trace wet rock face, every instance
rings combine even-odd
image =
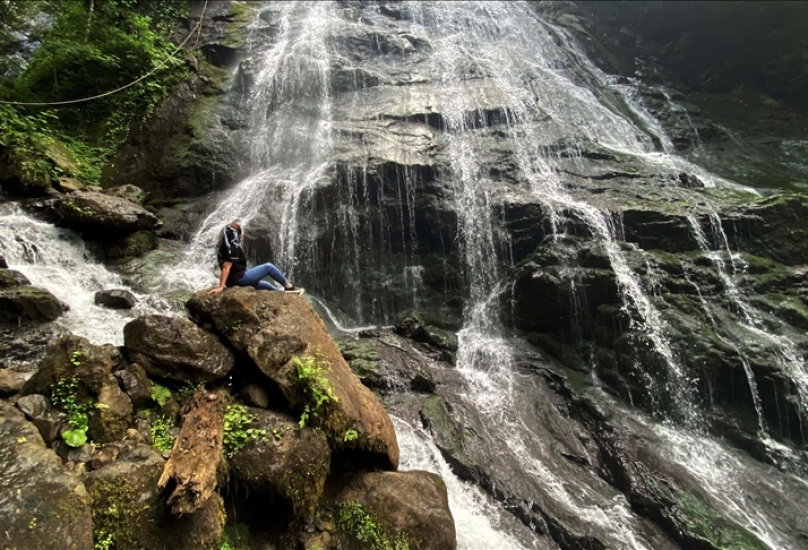
[[[213,380],[224,377],[234,366],[233,354],[221,344],[215,337],[201,329],[193,323],[182,318],[153,315],[146,315],[133,320],[124,327],[124,344],[132,361],[141,365],[148,373],[161,377],[184,382],[192,382],[198,380]]]
[[[57,547],[72,550],[86,550],[93,547],[93,526],[90,510],[90,500],[84,485],[77,476],[65,472],[59,459],[51,450],[46,448],[36,428],[24,419],[23,414],[4,402],[0,402],[0,489],[4,496],[0,509],[0,526],[6,538],[19,548],[48,548]]]

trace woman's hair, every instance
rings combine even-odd
[[[239,236],[242,234],[242,229],[240,224],[236,222],[232,222],[228,224],[229,226],[235,228]]]

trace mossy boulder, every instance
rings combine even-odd
[[[105,257],[109,260],[118,260],[128,258],[138,258],[157,248],[157,234],[153,231],[138,231],[121,239],[104,243],[104,251]]]
[[[7,269],[0,269],[0,288],[5,288],[19,286],[30,285],[30,282],[25,275],[15,270]]]
[[[65,307],[50,291],[38,287],[27,285],[19,285],[4,288],[0,288],[0,323],[14,325],[40,323],[55,320],[64,313]]]
[[[248,357],[262,373],[276,384],[296,414],[308,413],[310,425],[323,430],[333,451],[345,450],[361,455],[381,469],[397,469],[399,450],[392,422],[375,395],[361,383],[345,361],[322,320],[303,297],[281,292],[259,291],[251,288],[238,287],[210,296],[206,291],[197,292],[186,305],[191,317],[202,326],[225,337],[238,352]],[[316,392],[330,395],[328,400],[316,402]],[[309,373],[305,375],[299,363],[310,365]],[[356,437],[345,437],[350,433]]]
[[[414,310],[407,310],[399,313],[396,317],[394,325],[397,333],[408,338],[415,338],[421,335],[425,323],[419,312]]]
[[[422,471],[403,472],[377,472],[360,474],[354,477],[338,496],[335,515],[338,537],[347,544],[363,541],[370,548],[404,548],[424,550],[454,550],[456,546],[456,535],[454,521],[449,507],[446,486],[438,475]]]
[[[229,460],[231,476],[236,483],[249,487],[251,491],[260,491],[279,496],[289,502],[296,515],[307,517],[313,512],[321,496],[330,467],[331,452],[322,432],[300,427],[295,419],[284,414],[260,409],[247,409],[256,419],[249,427],[266,430],[267,438],[251,439],[245,447]]]
[[[344,358],[350,366],[353,371],[366,386],[373,388],[378,386],[380,377],[379,370],[379,356],[377,352],[371,344],[361,340],[349,338],[341,338],[336,341]]]
[[[458,347],[458,339],[455,333],[445,330],[430,325],[426,325],[423,330],[423,340],[438,348],[453,352],[457,351]]]
[[[93,546],[93,525],[89,506],[90,500],[84,485],[78,477],[65,471],[60,460],[54,452],[46,447],[36,427],[25,419],[22,413],[5,402],[0,401],[0,494],[4,495],[0,501],[0,531],[5,539],[4,548],[30,549],[91,550]]]
[[[85,338],[73,335],[65,335],[48,346],[44,357],[40,364],[39,369],[26,383],[22,390],[23,395],[34,394],[51,395],[52,388],[57,382],[74,377],[78,380],[77,398],[83,400],[89,397],[96,398],[105,386],[110,383],[109,377],[112,372],[124,364],[119,349],[109,344],[98,346],[92,344]]]
[[[153,550],[180,550],[215,549],[222,535],[225,516],[221,498],[215,493],[198,512],[180,517],[173,516],[167,506],[157,484],[164,467],[164,461],[159,452],[151,447],[141,444],[131,444],[124,447],[116,461],[88,474],[85,482],[92,501],[92,513],[96,540],[101,540],[110,534],[116,550],[139,550],[146,548]]]
[[[128,323],[124,328],[124,345],[128,352],[130,359],[143,367],[148,374],[183,382],[194,382],[200,380],[213,380],[224,377],[233,368],[235,360],[231,352],[213,335],[205,331],[187,319],[156,315],[144,315]]]

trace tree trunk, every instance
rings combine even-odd
[[[84,41],[83,43],[86,44],[88,41],[91,25],[91,21],[93,16],[94,6],[94,0],[90,0],[88,12],[88,16],[86,25]]]
[[[199,509],[213,493],[217,485],[217,472],[223,461],[223,438],[226,401],[223,393],[212,393],[201,388],[193,396],[183,417],[181,428],[158,484],[161,489],[173,482],[173,487],[167,501],[175,514],[189,514]]]

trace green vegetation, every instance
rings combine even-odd
[[[225,525],[223,534],[217,550],[249,550],[249,527],[243,523],[229,523]]]
[[[169,451],[172,449],[174,442],[174,438],[170,432],[174,426],[170,419],[166,417],[159,417],[154,419],[151,426],[151,432],[152,444],[154,448],[161,452]]]
[[[337,505],[336,524],[339,531],[363,543],[362,547],[371,550],[409,550],[409,544],[405,536],[399,535],[392,535],[387,528],[376,521],[365,511],[361,503],[351,500],[342,501]]]
[[[346,442],[352,441],[358,438],[358,433],[355,429],[350,429],[345,432],[343,440]]]
[[[171,398],[171,391],[167,388],[157,383],[152,381],[152,389],[151,398],[161,407],[165,406],[166,402]]]
[[[0,20],[9,22],[0,33],[0,45],[7,44],[13,32],[27,21],[44,16],[53,22],[45,32],[41,43],[22,72],[0,79],[0,99],[13,102],[36,103],[62,102],[104,94],[134,81],[164,62],[177,47],[168,40],[175,24],[188,10],[187,0],[108,0],[87,2],[83,0],[43,0],[35,2],[0,2]],[[58,177],[69,175],[86,184],[99,184],[102,167],[116,152],[127,136],[130,126],[148,116],[160,100],[167,96],[169,89],[189,75],[180,55],[167,61],[150,77],[118,93],[83,103],[60,106],[40,106],[0,105],[0,153],[9,175],[16,176],[22,188],[47,187]],[[53,155],[53,148],[63,149],[65,154]]]
[[[318,349],[314,357],[306,357],[302,359],[297,356],[293,357],[298,378],[303,386],[307,401],[298,423],[302,429],[311,417],[316,417],[321,407],[328,403],[337,401],[330,381],[325,375],[330,367],[330,363],[325,359]]]
[[[267,433],[265,429],[249,428],[249,425],[257,419],[256,415],[249,413],[244,405],[236,404],[232,404],[227,407],[224,418],[223,452],[226,458],[231,458],[241,451],[250,440],[266,440]]]
[[[53,406],[63,410],[68,416],[68,422],[70,429],[62,432],[61,436],[70,447],[80,447],[86,443],[89,418],[87,412],[90,404],[79,402],[77,397],[78,381],[75,377],[59,379],[52,387],[51,400]],[[74,357],[79,352],[74,352]]]
[[[114,546],[113,534],[99,533],[98,537],[94,545],[94,550],[111,550]]]

